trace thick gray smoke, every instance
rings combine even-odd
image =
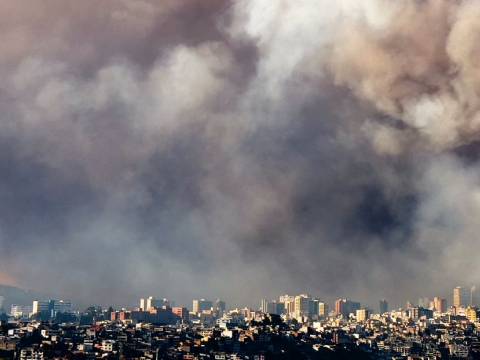
[[[171,298],[188,305],[192,297],[219,296],[236,303],[255,304],[260,297],[307,290],[328,300],[345,295],[373,305],[381,297],[398,304],[422,296],[449,295],[451,286],[477,284],[479,269],[477,260],[480,207],[480,169],[478,165],[480,66],[480,3],[476,1],[312,0],[291,1],[245,0],[231,2],[211,0],[123,1],[104,0],[94,8],[84,1],[48,0],[28,3],[12,0],[1,3],[0,102],[0,274],[4,281],[68,297],[78,302],[127,303],[146,293]]]

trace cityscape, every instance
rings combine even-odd
[[[480,0],[0,0],[0,360],[378,360],[480,360]]]
[[[1,313],[0,358],[13,359],[238,359],[480,359],[480,310],[474,287],[469,288],[455,287],[449,300],[440,297],[420,298],[416,304],[408,302],[403,308],[391,309],[386,299],[380,299],[377,308],[373,309],[351,299],[341,298],[330,304],[308,294],[282,295],[275,299],[260,299],[258,308],[242,307],[229,307],[224,300],[193,299],[191,307],[179,306],[169,299],[150,296],[140,298],[136,307],[118,309],[93,305],[80,311],[69,300],[34,300],[31,305],[12,304],[10,311]]]

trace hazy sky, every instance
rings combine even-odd
[[[275,297],[283,293],[308,292],[328,300],[345,296],[374,305],[383,297],[395,305],[424,296],[450,296],[452,286],[479,284],[480,182],[480,2],[473,0],[336,0],[161,0],[49,0],[31,1],[5,0],[0,3],[0,281],[53,294],[84,304],[91,302],[125,304],[150,294],[174,299],[179,304],[189,304],[193,297],[221,297],[231,303],[256,305],[261,297]]]

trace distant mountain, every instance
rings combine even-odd
[[[0,298],[0,307],[8,313],[12,304],[27,305],[31,305],[33,301],[38,299],[42,300],[46,298],[46,296],[35,292],[30,290],[27,290],[12,286],[0,284],[0,296],[4,298],[2,303],[2,298]]]

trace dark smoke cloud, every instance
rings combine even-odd
[[[473,1],[340,1],[333,5],[324,1],[274,2],[268,0],[220,1],[103,1],[94,8],[88,2],[54,0],[31,3],[7,1],[0,6],[0,39],[1,109],[0,136],[0,276],[27,287],[59,294],[78,302],[127,303],[147,294],[170,297],[188,305],[192,297],[220,296],[231,302],[253,304],[261,297],[305,290],[330,300],[337,296],[349,296],[374,305],[383,296],[398,304],[422,296],[447,295],[453,285],[477,283],[475,255],[479,205],[478,140],[477,21],[480,5]]]

